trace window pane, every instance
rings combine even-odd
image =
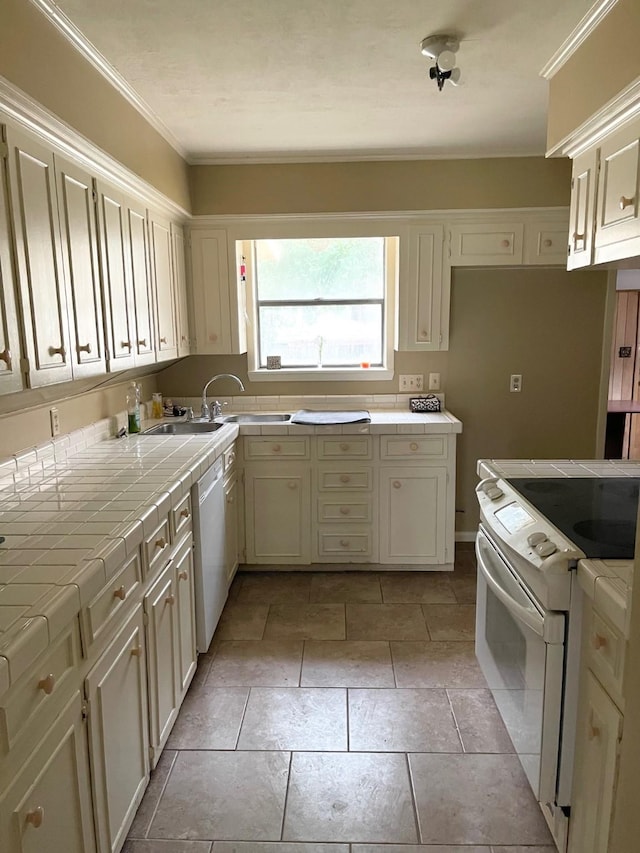
[[[382,364],[382,304],[364,305],[298,306],[264,306],[260,308],[260,367],[266,367],[266,356],[279,355],[283,367],[315,366],[358,366],[365,361],[373,366]]]
[[[281,239],[256,241],[256,271],[258,300],[280,300],[285,301],[323,299],[382,299],[384,288],[384,237],[371,238]]]

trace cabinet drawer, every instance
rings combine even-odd
[[[272,437],[248,437],[244,439],[244,459],[249,460],[262,460],[270,458],[288,458],[305,459],[309,457],[309,442],[307,437],[300,437],[274,436]]]
[[[0,710],[0,732],[3,750],[8,751],[12,746],[23,728],[33,731],[33,727],[43,728],[58,713],[62,702],[67,700],[70,692],[67,688],[72,681],[81,658],[78,621],[74,620],[72,624],[60,637],[51,648],[47,649],[29,671],[23,675],[9,691]]]
[[[427,436],[414,435],[405,437],[395,436],[381,436],[381,459],[385,460],[412,459],[441,460],[446,459],[448,450],[446,437],[441,435]]]
[[[524,260],[525,265],[549,265],[554,264],[567,265],[568,224],[532,223],[527,223],[525,227]]]
[[[172,537],[174,542],[177,542],[187,531],[192,529],[192,514],[191,495],[187,494],[170,512]]]
[[[317,505],[317,518],[319,523],[370,523],[372,519],[372,502],[362,495],[341,494],[339,498],[329,497],[319,497]]]
[[[116,615],[120,614],[127,601],[140,586],[142,579],[142,572],[140,556],[137,552],[125,564],[109,583],[108,587],[101,591],[87,606],[83,612],[82,619],[83,638],[86,646],[96,641],[107,627],[111,626]]]
[[[224,451],[223,458],[223,472],[226,473],[232,468],[235,463],[236,459],[236,448],[235,444],[228,448]]]
[[[620,696],[622,689],[622,680],[624,660],[625,638],[593,609],[591,616],[591,622],[589,628],[589,665],[600,679],[608,690],[616,699]]]
[[[370,437],[347,436],[341,437],[336,437],[320,437],[317,441],[317,449],[318,459],[323,460],[329,460],[338,458],[353,459],[372,459],[372,441]]]
[[[321,468],[318,473],[318,490],[323,491],[345,490],[343,491],[360,490],[371,491],[373,482],[373,474],[371,468],[354,469],[350,468],[332,469],[328,468],[324,469]]]
[[[165,557],[169,554],[170,548],[170,540],[169,521],[167,517],[156,529],[151,536],[144,540],[143,547],[144,565],[146,576],[151,576],[157,572],[164,563]]]
[[[451,227],[451,266],[518,265],[522,264],[524,227],[522,223],[505,223],[477,224],[469,223]]]
[[[334,556],[339,554],[348,555],[368,556],[372,554],[372,548],[371,533],[367,531],[353,532],[354,531],[341,532],[334,532],[319,530],[318,537],[319,556]]]

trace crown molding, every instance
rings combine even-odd
[[[640,116],[640,76],[582,124],[547,151],[547,156],[565,155],[573,159],[628,122]]]
[[[616,4],[619,0],[598,0],[581,20],[577,26],[556,52],[540,71],[540,75],[549,81],[571,57],[590,35]]]
[[[110,84],[163,138],[183,159],[188,160],[187,151],[179,141],[131,86],[52,0],[29,0],[32,4],[38,8],[67,40]]]
[[[281,165],[290,164],[330,164],[364,162],[396,162],[495,159],[510,159],[539,157],[543,156],[540,150],[526,152],[509,153],[497,152],[485,152],[454,156],[450,153],[409,152],[405,153],[350,153],[346,152],[330,154],[320,152],[316,154],[300,152],[283,155],[270,155],[258,153],[246,156],[238,155],[221,156],[211,155],[188,156],[187,161],[190,166]]]
[[[190,215],[188,211],[138,176],[64,122],[5,78],[0,77],[0,124],[5,116],[31,131],[60,152],[73,159],[91,172],[93,176],[105,179],[127,193],[140,199],[150,208],[163,211],[169,215],[182,220],[188,219]]]

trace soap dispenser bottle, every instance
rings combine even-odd
[[[139,385],[135,382],[131,382],[127,394],[128,429],[129,434],[140,433],[141,424],[140,415],[140,398],[141,394]]]

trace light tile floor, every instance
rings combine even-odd
[[[210,651],[200,658],[196,676],[131,829],[124,853],[439,853],[553,853],[552,840],[476,662],[473,652],[475,569],[472,549],[459,548],[454,573],[376,572],[245,573],[237,575]]]

